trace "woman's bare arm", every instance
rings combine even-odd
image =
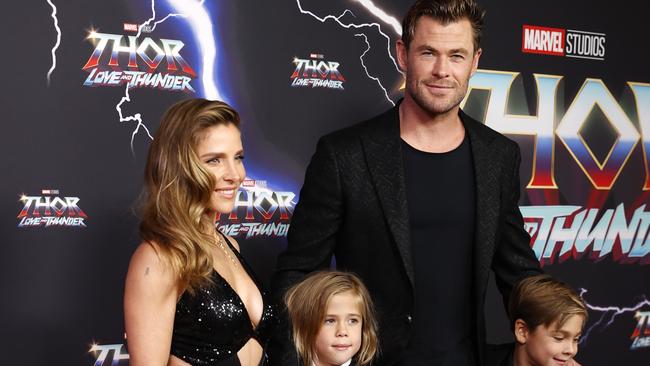
[[[179,295],[178,282],[171,269],[163,264],[153,245],[149,243],[142,243],[136,250],[131,259],[125,285],[124,306],[125,322],[128,348],[131,366],[146,366],[167,365],[170,355],[171,342],[176,302]]]

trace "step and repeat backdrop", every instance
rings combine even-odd
[[[267,285],[278,253],[286,246],[286,236],[307,165],[319,136],[375,115],[393,106],[402,95],[403,76],[396,64],[394,46],[402,31],[400,22],[410,2],[393,0],[301,0],[265,1],[186,0],[122,1],[41,0],[5,4],[3,33],[0,165],[1,169],[0,272],[3,293],[0,308],[0,363],[4,365],[128,365],[128,348],[124,339],[122,296],[128,259],[139,242],[137,208],[146,153],[164,110],[176,101],[196,96],[227,101],[242,113],[247,174],[232,214],[218,217],[218,228],[239,240],[244,254]],[[521,2],[480,0],[487,13],[481,61],[462,106],[467,113],[518,142],[522,152],[520,206],[532,239],[530,244],[546,271],[578,288],[591,312],[577,359],[584,365],[647,365],[650,360],[650,173],[650,80],[647,18],[649,9],[645,2],[615,3],[599,0]],[[493,286],[488,295],[489,342],[511,341],[501,299]]]

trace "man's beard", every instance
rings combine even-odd
[[[443,82],[439,80],[416,80],[407,82],[407,91],[415,102],[420,108],[431,116],[444,114],[452,110],[462,102],[467,90],[467,86],[459,85],[455,82]],[[441,96],[430,93],[425,84],[432,84],[448,86],[453,86],[454,93]],[[407,79],[410,77],[407,72]]]

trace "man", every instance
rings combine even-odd
[[[326,268],[334,254],[338,269],[355,272],[363,279],[375,302],[378,311],[381,357],[375,365],[483,365],[485,336],[484,299],[490,267],[494,272],[500,291],[506,300],[513,286],[520,278],[539,273],[539,265],[531,249],[518,206],[520,153],[517,144],[464,114],[458,106],[466,94],[469,79],[476,70],[481,53],[480,40],[483,12],[473,0],[431,0],[416,2],[404,18],[402,39],[396,43],[399,66],[406,74],[405,97],[398,106],[370,120],[321,138],[309,166],[289,233],[287,250],[279,256],[274,286],[279,293],[313,270]]]

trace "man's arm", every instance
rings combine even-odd
[[[288,235],[288,247],[278,256],[276,271],[273,277],[272,286],[276,294],[284,294],[288,288],[302,279],[306,274],[319,269],[328,269],[336,244],[336,238],[341,223],[343,206],[342,199],[341,186],[335,153],[325,137],[319,140],[314,154],[306,170],[305,181],[301,190],[299,200],[293,214]]]
[[[336,245],[337,233],[341,224],[343,206],[342,201],[341,186],[335,153],[324,136],[318,142],[316,150],[306,171],[305,180],[300,193],[299,201],[294,211],[288,235],[288,245],[286,250],[279,255],[275,273],[272,279],[272,292],[279,303],[283,304],[283,297],[288,288],[300,281],[309,273],[316,270],[328,268]],[[269,361],[272,366],[297,366],[299,362],[291,338],[291,326],[283,305],[282,307],[279,331],[274,334],[269,344]]]
[[[504,300],[504,304],[508,304],[509,296],[515,284],[523,278],[542,273],[537,259],[530,245],[530,235],[525,231],[523,219],[518,205],[520,196],[519,171],[521,158],[518,145],[512,142],[513,150],[512,155],[514,155],[510,177],[504,181],[509,185],[505,192],[503,204],[504,220],[499,237],[500,241],[496,243],[496,250],[492,265],[497,284]]]

